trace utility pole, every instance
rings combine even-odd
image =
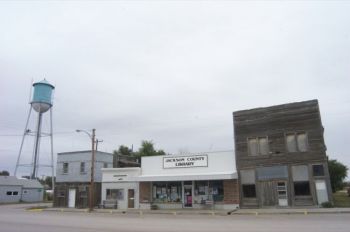
[[[96,151],[98,151],[98,144],[101,142],[103,142],[103,140],[100,140],[96,139]]]
[[[92,129],[92,134],[91,138],[92,144],[92,150],[91,167],[91,175],[90,192],[90,199],[89,210],[90,212],[93,211],[94,207],[94,175],[95,157],[95,129]]]

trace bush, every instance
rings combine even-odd
[[[320,205],[324,208],[332,208],[335,206],[330,202],[324,202]]]

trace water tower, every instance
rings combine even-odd
[[[33,179],[37,178],[39,166],[44,166],[52,168],[52,177],[54,176],[53,163],[53,145],[52,122],[52,94],[55,87],[44,79],[43,81],[37,82],[33,84],[34,92],[30,103],[30,107],[22,140],[14,174],[16,176],[19,167],[23,166],[24,167],[30,168],[30,178]],[[50,136],[51,156],[51,164],[46,165],[42,164],[39,165],[40,144],[41,138],[45,136]],[[23,146],[26,136],[34,136],[34,144],[32,158],[30,164],[20,164]],[[47,133],[41,132],[43,120],[43,115],[50,110],[50,126],[49,124],[50,131]],[[35,131],[31,131],[28,126],[33,108],[37,115]]]

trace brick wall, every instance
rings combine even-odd
[[[239,195],[238,180],[236,179],[232,180],[225,180],[223,181],[224,193],[224,203],[227,204],[239,204]]]
[[[151,202],[151,183],[149,182],[140,182],[139,186],[140,202],[141,203],[147,203]]]

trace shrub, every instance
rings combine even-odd
[[[324,202],[320,205],[324,208],[332,208],[335,206],[330,202]]]

